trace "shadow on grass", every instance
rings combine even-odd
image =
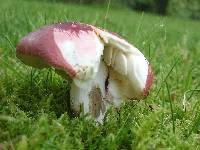
[[[70,82],[62,80],[60,77],[55,74],[52,70],[47,71],[43,70],[45,71],[31,71],[31,72],[26,79],[25,77],[20,83],[18,81],[18,87],[15,94],[16,98],[15,99],[15,104],[22,110],[28,114],[28,116],[32,117],[36,116],[42,112],[52,114],[53,116],[60,117],[63,113],[67,112],[69,116],[69,117],[73,117],[73,115],[70,108]]]

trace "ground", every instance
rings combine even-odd
[[[107,10],[107,6],[81,6],[69,4],[19,0],[20,1],[8,0],[2,0],[0,7],[0,149],[17,149],[21,150],[30,149],[158,149],[162,148],[171,149],[200,149],[200,105],[199,96],[200,71],[199,67],[200,63],[200,27],[200,22],[169,17],[157,16],[150,14],[134,12],[125,8],[118,7]],[[69,107],[69,96],[70,82],[65,81],[56,74],[53,69],[39,70],[26,66],[15,57],[15,46],[21,37],[43,25],[58,22],[65,22],[67,21],[77,21],[92,24],[118,33],[141,50],[149,60],[152,66],[154,73],[154,83],[149,96],[144,100],[128,102],[123,104],[119,111],[115,111],[109,110],[103,124],[97,124],[90,118],[81,114],[78,118],[73,116]],[[185,101],[185,108],[182,106]]]

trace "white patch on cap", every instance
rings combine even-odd
[[[60,32],[55,29],[54,34],[54,40],[58,47],[62,55],[66,62],[72,66],[77,73],[76,76],[77,79],[86,80],[92,78],[97,73],[99,64],[100,62],[101,55],[103,54],[104,45],[103,44],[98,37],[93,31],[84,32],[80,31],[80,35],[73,35],[73,32],[69,37],[69,33],[66,31]],[[89,42],[94,45],[94,49],[91,49],[91,45],[87,45],[90,44]],[[83,47],[80,46],[81,42],[83,43]],[[87,40],[92,39],[92,42]],[[89,47],[90,48],[88,51],[87,47]]]
[[[74,66],[77,62],[75,61],[77,61],[75,51],[75,43],[71,41],[66,41],[58,43],[59,42],[58,40],[57,44],[59,48],[60,52],[61,50],[62,55],[64,58],[69,64]]]

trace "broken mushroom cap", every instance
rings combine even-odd
[[[104,53],[103,58],[107,65],[111,67],[114,71],[114,75],[115,81],[120,80],[118,83],[118,87],[121,87],[120,91],[124,91],[124,87],[125,89],[124,96],[129,98],[133,98],[137,99],[146,97],[148,94],[153,81],[153,73],[150,65],[146,58],[144,56],[138,49],[115,33],[109,32],[103,29],[102,29],[94,27],[96,33],[100,36],[103,41],[105,46],[104,49]],[[117,80],[116,77],[116,73],[118,73],[118,75]],[[129,88],[128,90],[126,89]]]
[[[64,72],[64,76],[67,75],[74,79],[75,83],[81,86],[81,84],[90,79],[94,78],[98,71],[99,67],[100,61],[104,61],[108,68],[111,68],[109,82],[118,84],[120,91],[124,91],[122,95],[129,98],[141,98],[148,95],[148,92],[152,84],[153,76],[151,68],[148,62],[140,51],[128,42],[112,33],[106,31],[95,27],[91,25],[70,22],[68,23],[59,23],[45,26],[36,31],[29,34],[20,41],[16,49],[18,59],[19,58],[26,64],[31,66],[40,68],[53,67],[60,72]]]

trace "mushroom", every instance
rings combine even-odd
[[[82,107],[85,114],[88,113],[98,121],[102,122],[106,111],[111,105],[117,108],[119,107],[123,100],[130,99],[141,99],[147,96],[153,81],[153,76],[151,68],[148,61],[146,60],[144,56],[139,50],[117,35],[102,29],[86,24],[69,22],[67,23],[59,23],[45,26],[29,34],[21,39],[16,48],[16,53],[18,58],[27,65],[28,65],[38,68],[42,68],[53,67],[57,73],[61,75],[65,79],[71,78],[72,80],[70,95],[70,101],[72,110],[77,113],[80,113]]]

